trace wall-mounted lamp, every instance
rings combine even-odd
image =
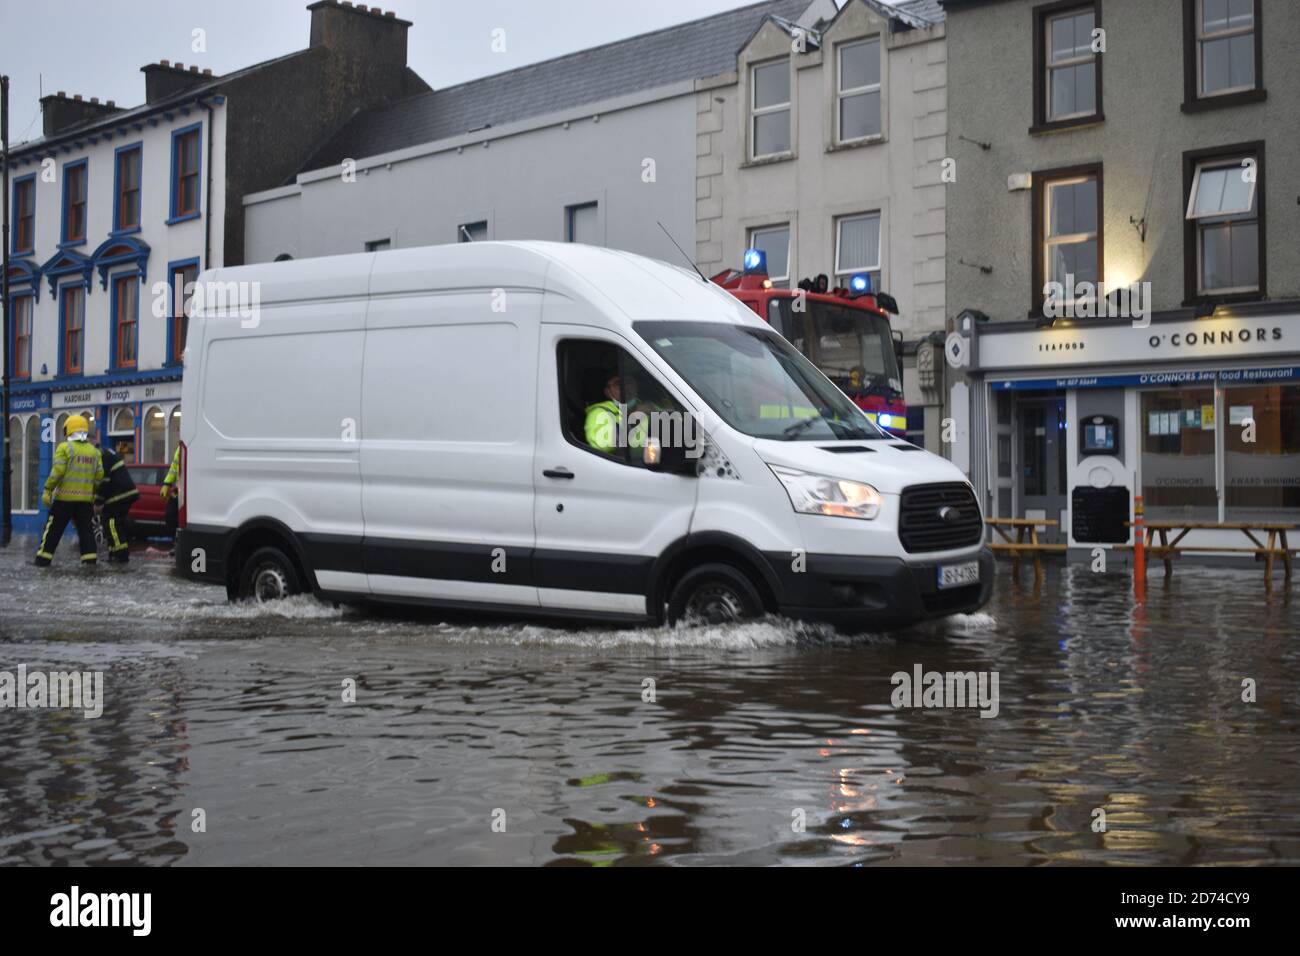
[[[1028,190],[1032,188],[1032,173],[1024,172],[1026,173],[1014,173],[1009,175],[1007,181],[1007,187],[1009,192]]]

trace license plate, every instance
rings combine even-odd
[[[958,564],[939,566],[937,570],[938,574],[938,589],[944,589],[963,586],[979,582],[979,561],[970,561]]]

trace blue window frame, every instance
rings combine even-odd
[[[184,294],[185,283],[195,281],[200,271],[200,260],[196,258],[168,262],[167,269],[169,296],[167,315],[167,346],[165,366],[176,366],[181,364],[188,324]]]
[[[110,372],[136,367],[138,363],[138,335],[141,276],[137,269],[115,273],[111,278],[110,333],[109,353],[111,357]]]
[[[35,240],[36,172],[24,176],[15,178],[13,182],[12,208],[13,222],[12,229],[11,254],[16,256],[34,253]]]
[[[140,231],[142,214],[142,144],[138,142],[115,149],[114,168],[114,202],[111,235],[118,236]]]
[[[6,349],[8,360],[8,373],[10,378],[25,381],[31,379],[33,352],[32,344],[35,321],[35,310],[36,298],[34,289],[10,294],[11,341]]]
[[[202,123],[196,123],[173,131],[171,139],[170,213],[167,224],[173,224],[201,216],[202,180]]]
[[[74,246],[86,243],[88,231],[88,160],[83,158],[65,163],[62,172],[62,199],[63,203],[60,246]]]

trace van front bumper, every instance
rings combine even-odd
[[[779,612],[789,618],[827,623],[847,631],[879,630],[957,613],[971,613],[986,605],[992,593],[995,565],[991,550],[986,547],[968,555],[937,561],[910,563],[900,558],[819,554],[807,554],[803,571],[795,571],[790,553],[766,553],[770,569],[780,583]],[[978,583],[947,589],[938,588],[938,567],[978,559],[980,572]]]

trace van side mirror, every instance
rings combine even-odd
[[[648,438],[643,448],[642,458],[645,466],[649,469],[665,473],[693,476],[697,474],[696,460],[686,457],[686,448],[679,445],[663,445],[658,438]]]

